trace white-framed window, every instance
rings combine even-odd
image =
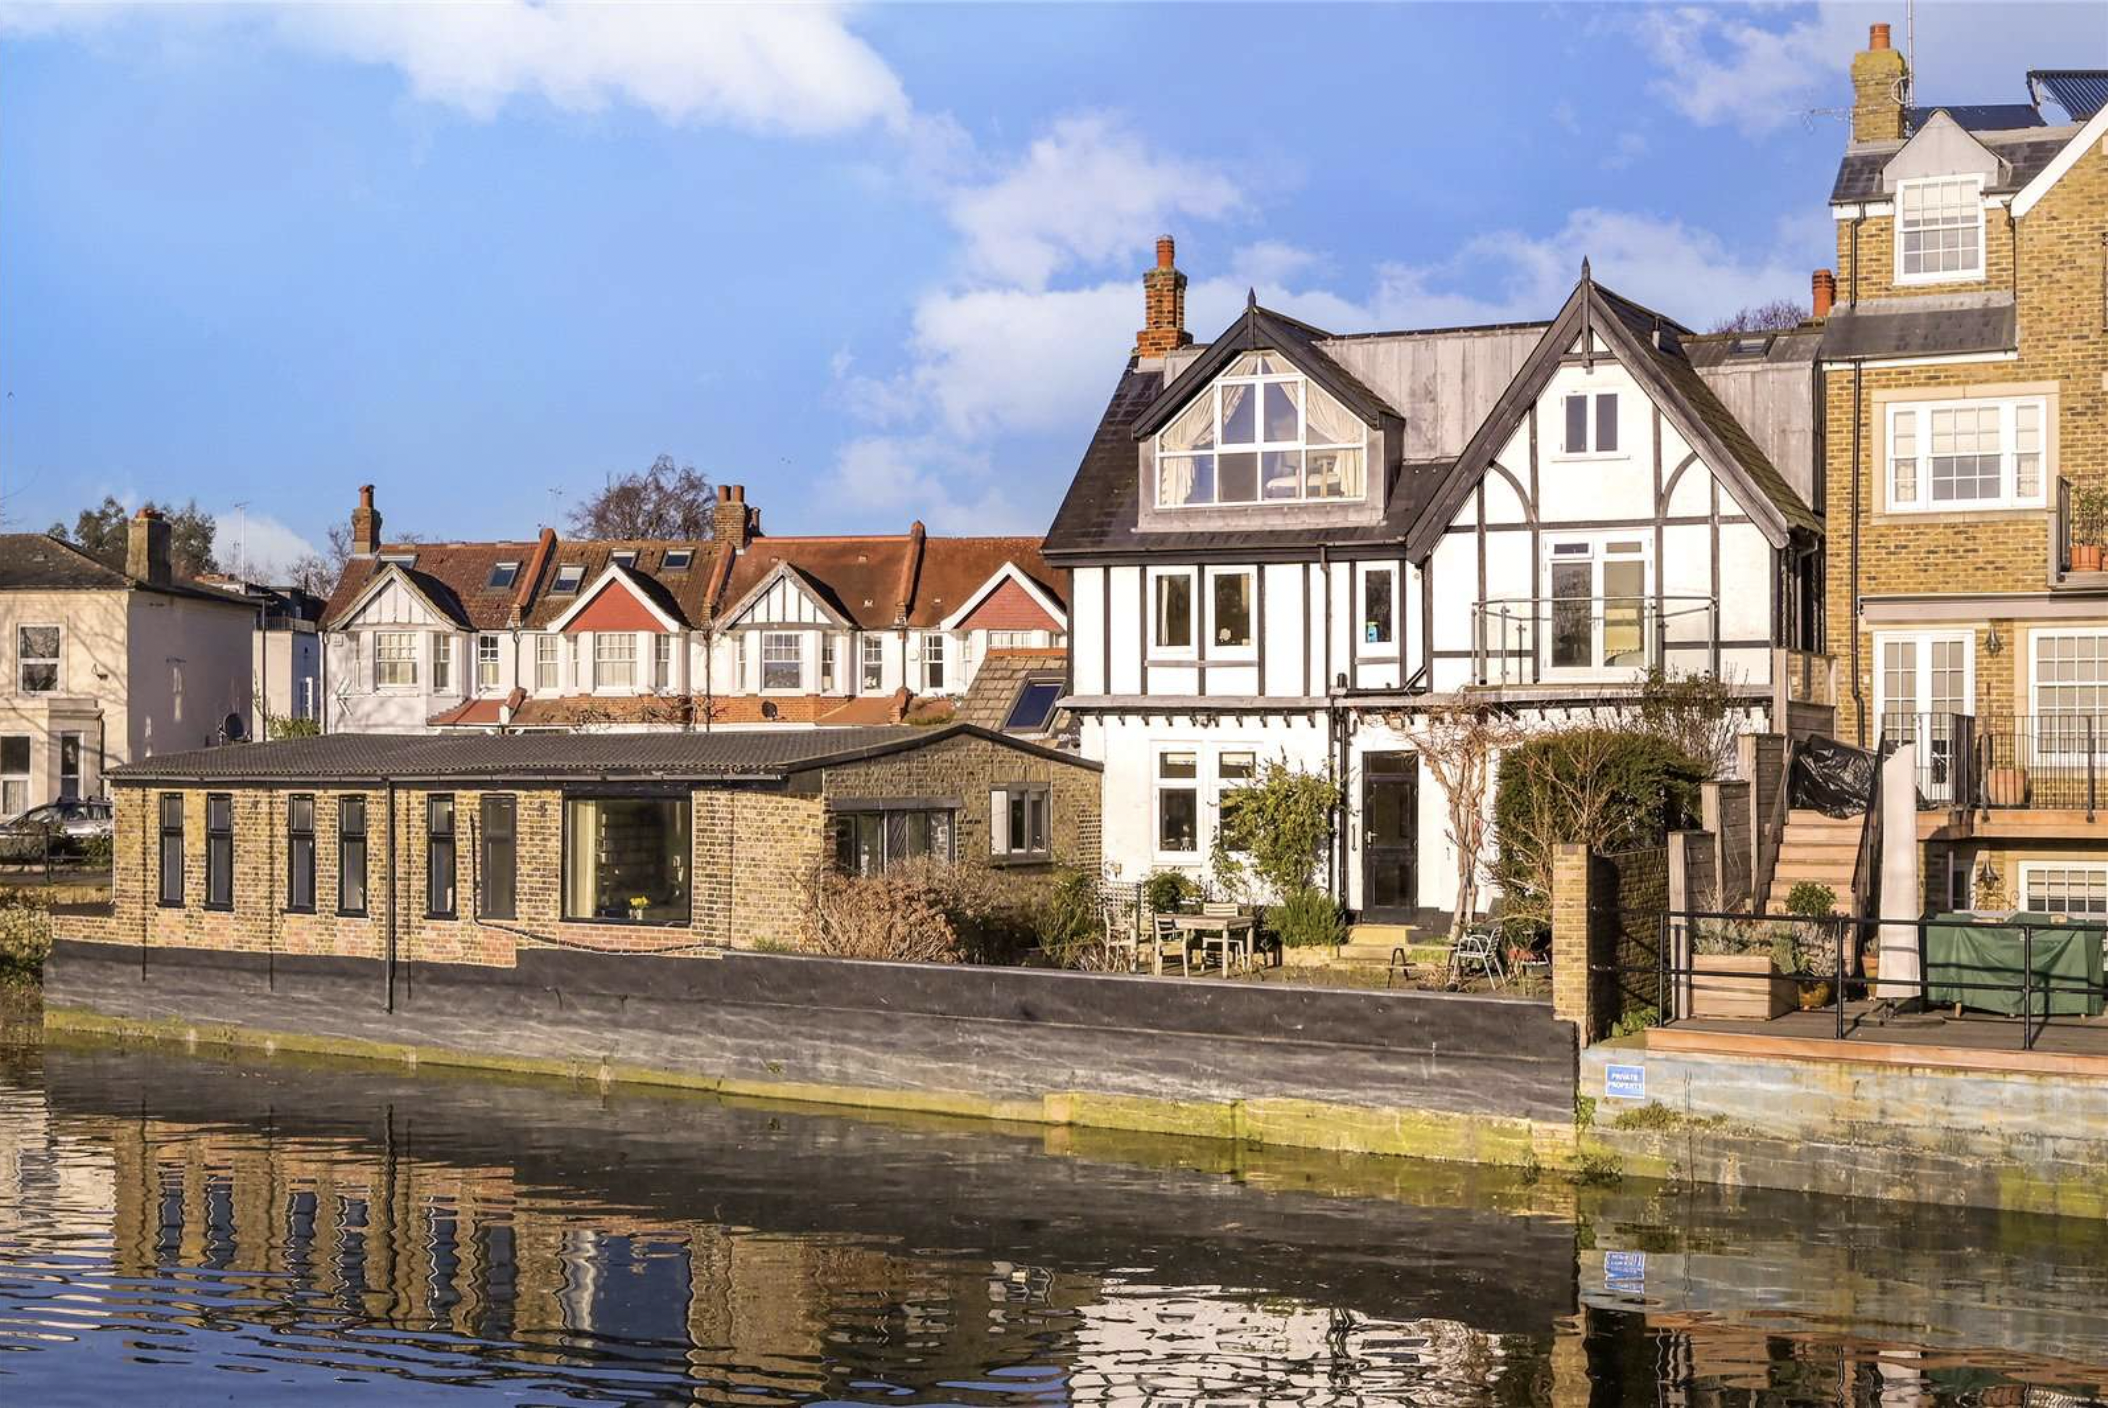
[[[594,684],[596,690],[611,688],[635,688],[637,667],[637,641],[635,633],[624,631],[614,632],[602,631],[594,634]]]
[[[1156,849],[1159,854],[1178,856],[1198,855],[1200,849],[1199,752],[1194,747],[1166,749],[1158,753],[1156,761],[1155,804]]]
[[[56,693],[60,688],[63,628],[56,624],[19,625],[17,632],[18,688],[24,694]]]
[[[819,641],[819,692],[824,693],[834,693],[837,687],[837,659],[836,655],[837,639],[832,636],[822,636]]]
[[[566,638],[568,642],[568,666],[569,686],[574,692],[582,688],[582,676],[585,668],[583,654],[583,645],[581,639],[575,635]]]
[[[559,565],[550,589],[552,595],[566,595],[575,594],[580,588],[583,578],[584,568],[582,564],[568,563]]]
[[[27,810],[30,784],[32,739],[27,734],[0,736],[0,819],[11,819]]]
[[[870,694],[882,690],[884,638],[875,632],[861,636],[860,692]]]
[[[947,639],[942,633],[930,632],[922,637],[922,660],[925,691],[932,693],[940,693],[946,690],[948,683],[947,660],[948,656]]]
[[[1984,272],[1984,239],[1985,221],[1980,174],[1902,181],[1897,188],[1895,231],[1895,280],[1900,284],[1982,279]]]
[[[1255,572],[1249,568],[1218,569],[1209,567],[1206,573],[1208,588],[1208,652],[1210,656],[1233,657],[1254,655],[1256,651]]]
[[[378,632],[375,637],[375,683],[377,688],[415,688],[418,677],[418,636],[412,632]],[[442,636],[434,639],[443,640],[449,639]]]
[[[1920,787],[1930,799],[1951,800],[1951,775],[1964,741],[1955,717],[1974,714],[1973,633],[1964,632],[1876,632],[1874,639],[1876,738],[1911,742],[1918,748]]]
[[[1195,573],[1188,569],[1150,571],[1151,625],[1151,649],[1153,654],[1168,656],[1191,656],[1195,649],[1196,629]]]
[[[990,790],[990,853],[992,858],[1014,862],[1044,861],[1050,858],[1050,788],[1045,784],[1012,783]]]
[[[1562,402],[1562,454],[1569,456],[1598,455],[1608,456],[1620,454],[1619,418],[1619,395],[1613,391],[1586,393],[1571,393],[1564,396]]]
[[[734,634],[733,640],[735,688],[742,691],[751,688],[749,673],[749,649],[747,631]]]
[[[803,635],[792,632],[769,632],[762,635],[761,660],[761,689],[771,691],[793,691],[801,689],[803,684]]]
[[[1250,749],[1226,749],[1217,753],[1215,775],[1215,794],[1212,801],[1217,814],[1217,824],[1220,828],[1225,806],[1234,807],[1236,794],[1248,788],[1258,777],[1257,753]]]
[[[1163,508],[1291,502],[1360,500],[1365,494],[1365,425],[1319,386],[1307,380],[1276,352],[1247,352],[1157,435],[1156,446],[1156,502]]]
[[[670,633],[661,632],[654,635],[654,687],[661,692],[669,692],[676,688],[675,669],[675,637]]]
[[[2047,861],[2023,861],[2020,866],[2020,898],[2022,908],[2031,912],[2108,918],[2108,863],[2051,860]]]
[[[1541,644],[1544,668],[1550,671],[1592,671],[1647,667],[1653,652],[1649,637],[1652,620],[1649,546],[1645,538],[1613,536],[1544,540],[1545,638]]]
[[[1397,605],[1395,568],[1364,566],[1361,570],[1360,630],[1358,639],[1361,645],[1378,653],[1386,653],[1384,648],[1397,646],[1396,627]]]
[[[1050,644],[1046,632],[1038,630],[990,630],[987,636],[989,650],[1021,648],[1039,648]]]
[[[2042,397],[1894,403],[1887,408],[1888,454],[1888,507],[1893,511],[1945,511],[2044,507],[2050,467],[2046,463],[2047,401]]]
[[[432,687],[434,692],[443,693],[450,692],[452,688],[453,639],[451,635],[442,634],[432,637]]]
[[[496,690],[500,682],[500,669],[501,647],[500,638],[494,634],[480,634],[476,640],[476,686],[479,691],[487,692]]]
[[[561,688],[560,661],[562,637],[552,633],[544,633],[536,636],[535,659],[535,683],[537,691],[552,692]]]
[[[2095,628],[2070,630],[2037,629],[2030,634],[2030,684],[2032,712],[2036,715],[2071,718],[2108,718],[2108,630]],[[2108,722],[2098,730],[2108,737]]]

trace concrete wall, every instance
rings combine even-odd
[[[1573,1031],[1540,1002],[1453,994],[1292,988],[1003,968],[866,962],[737,952],[709,962],[522,949],[515,969],[420,963],[399,966],[391,995],[383,962],[302,955],[184,951],[61,940],[46,971],[46,1006],[60,1024],[126,1021],[217,1039],[263,1039],[369,1052],[408,1045],[435,1059],[572,1069],[851,1104],[904,1106],[1001,1117],[1236,1137],[1261,1142],[1521,1164],[1557,1161],[1572,1141]]]

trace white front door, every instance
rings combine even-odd
[[[1955,718],[1973,714],[1973,634],[1963,633],[1876,634],[1876,707],[1879,738],[1913,742],[1918,746],[1918,786],[1931,800],[1952,801],[1954,757],[1961,740]]]

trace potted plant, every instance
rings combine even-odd
[[[1836,916],[1836,893],[1832,888],[1810,880],[1797,883],[1787,897],[1786,912],[1796,918],[1784,937],[1788,950],[1787,969],[1797,975],[1798,1000],[1803,1010],[1829,1005],[1838,976],[1835,926],[1842,921]]]
[[[2103,570],[2103,537],[2108,534],[2108,489],[2088,483],[2074,492],[2071,554],[2073,571],[2090,572]]]
[[[1790,931],[1774,934],[1738,921],[1700,924],[1692,942],[1691,1012],[1693,1016],[1768,1021],[1796,1008],[1796,983],[1780,970],[1776,940],[1784,938],[1790,960]]]
[[[635,895],[629,898],[628,903],[631,919],[641,923],[646,917],[650,902],[649,896]]]
[[[1985,800],[1988,805],[1996,807],[2020,807],[2026,805],[2029,789],[2029,774],[2026,768],[2015,765],[1986,767],[1982,773]]]

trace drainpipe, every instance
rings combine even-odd
[[[1861,633],[1859,628],[1862,494],[1862,409],[1864,357],[1853,358],[1849,596],[1849,614],[1851,693],[1854,704],[1856,744],[1864,748],[1867,734],[1865,696],[1861,681]],[[1860,234],[1864,216],[1863,203],[1851,226],[1851,306],[1856,314],[1860,279]]]
[[[396,784],[391,778],[386,785],[385,819],[387,840],[385,850],[387,876],[384,976],[384,1010],[393,1014],[395,1007],[395,986],[397,951],[396,803]]]

